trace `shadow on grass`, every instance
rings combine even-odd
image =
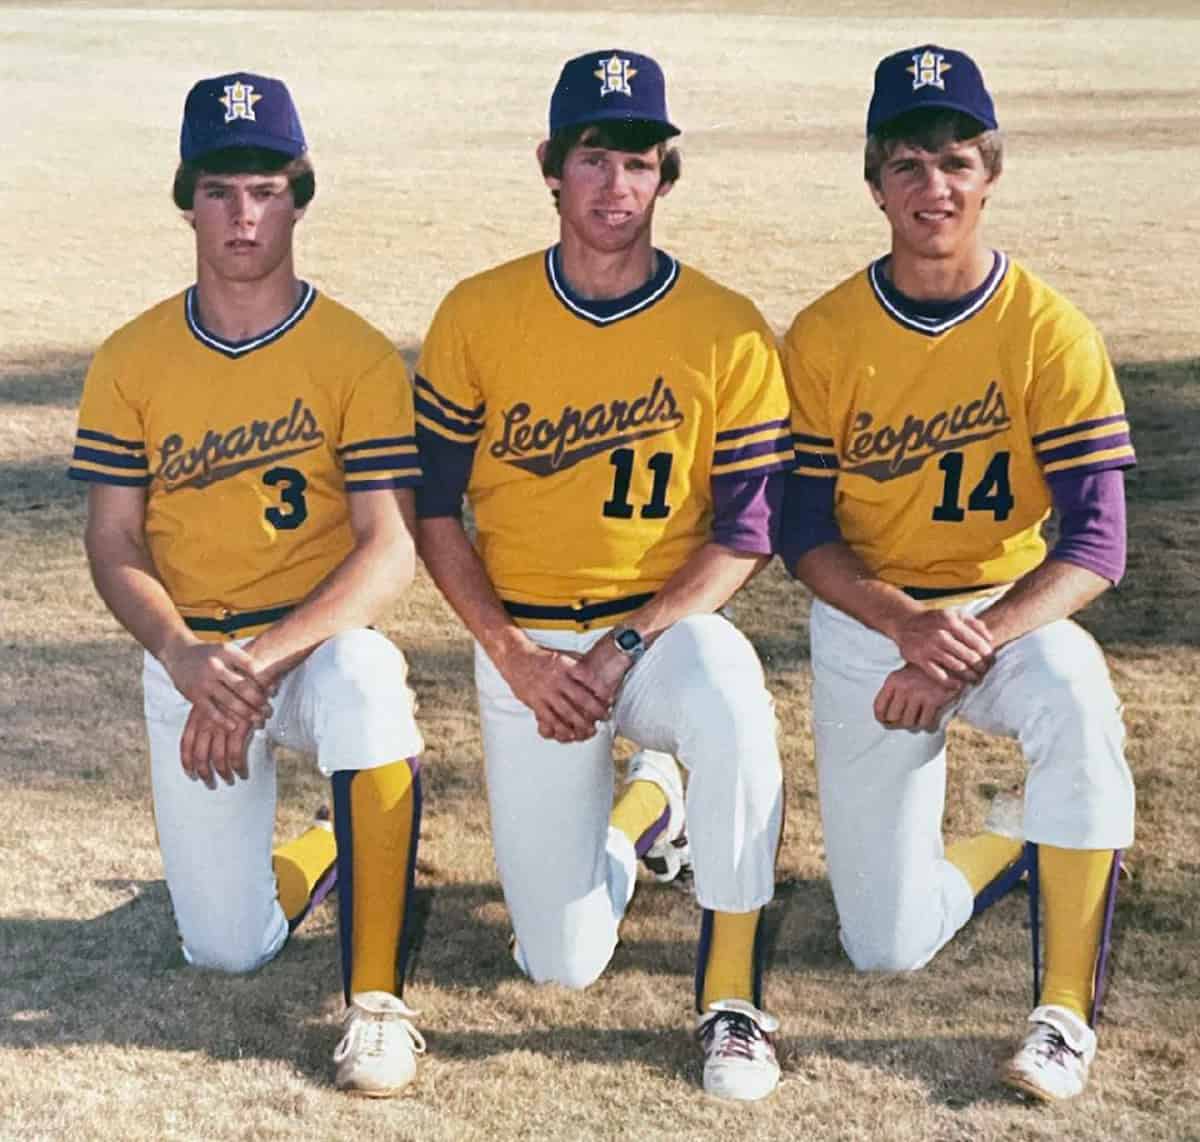
[[[65,350],[52,350],[36,357],[21,356],[0,362],[0,403],[33,406],[75,406],[79,403],[84,377],[92,355],[88,352]]]
[[[92,1044],[198,1053],[221,1062],[249,1058],[283,1061],[317,1085],[328,1085],[341,1005],[339,964],[332,903],[317,913],[274,961],[251,975],[235,976],[186,967],[178,947],[164,882],[124,880],[97,881],[99,887],[129,896],[124,903],[88,921],[0,917],[0,1050]],[[1015,1039],[970,1034],[896,1037],[887,1033],[887,1010],[927,994],[940,996],[936,1010],[969,1009],[974,994],[988,995],[995,985],[971,972],[980,954],[995,955],[998,938],[1011,942],[1011,915],[990,932],[987,918],[959,936],[955,962],[938,963],[927,986],[917,977],[856,976],[837,948],[832,902],[823,880],[782,880],[768,915],[767,1006],[801,987],[822,998],[809,1020],[793,1011],[779,1039],[784,1081],[827,1081],[829,1061],[916,1080],[930,1101],[953,1109],[1013,1100],[995,1081],[994,1068],[1014,1046]],[[572,1003],[557,1023],[553,992],[529,988],[529,1014],[511,1029],[479,1029],[469,1009],[461,1014],[462,1030],[444,1012],[477,996],[486,1009],[500,987],[505,1009],[520,1001],[521,977],[509,953],[498,885],[485,883],[420,887],[413,902],[414,942],[410,954],[409,995],[436,990],[443,1013],[423,1027],[433,1060],[482,1062],[519,1051],[571,1062],[639,1064],[667,1078],[699,1083],[699,1056],[683,1024],[593,1027]],[[688,1001],[700,912],[675,888],[643,884],[630,911],[632,935],[619,946],[604,978],[621,995],[622,977],[638,972],[679,991],[681,1013]],[[638,914],[657,923],[666,915],[677,936],[640,939]],[[1136,908],[1119,908],[1118,926],[1137,930],[1153,920]],[[950,979],[957,997],[947,1009],[945,987]],[[853,1034],[865,1023],[879,1034]],[[960,945],[988,943],[988,951]]]
[[[77,407],[82,393],[84,379],[92,357],[92,351],[54,349],[39,355],[24,354],[0,360],[0,404]],[[414,342],[395,343],[411,374],[415,368],[421,345]]]

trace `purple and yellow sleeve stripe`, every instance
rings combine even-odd
[[[344,473],[346,492],[359,492],[382,489],[394,489],[419,486],[422,481],[422,471],[415,436],[402,436],[363,440],[344,445],[338,449]]]
[[[67,473],[69,478],[83,481],[123,486],[144,487],[151,483],[144,442],[127,440],[89,429],[79,428],[70,466]]]
[[[794,459],[788,419],[784,418],[717,432],[711,472],[713,478],[733,476],[744,477],[791,469]]]
[[[839,461],[833,439],[800,433],[793,433],[792,437],[795,454],[794,475],[830,479],[834,478],[838,475]]]
[[[1122,413],[1054,429],[1035,435],[1032,439],[1036,454],[1044,475],[1049,476],[1063,473],[1084,474],[1133,467],[1137,461],[1132,445],[1127,417]]]
[[[475,444],[483,432],[486,405],[482,404],[469,409],[455,403],[442,395],[422,375],[416,374],[414,386],[414,402],[417,423],[423,428],[440,436],[462,444]]]

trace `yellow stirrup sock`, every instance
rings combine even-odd
[[[413,774],[408,761],[399,761],[383,767],[358,772],[350,784],[350,801],[353,848],[351,994],[372,990],[397,993],[397,957],[405,914],[410,848],[414,838],[414,801]]]
[[[314,889],[336,860],[336,844],[332,828],[327,826],[314,825],[298,836],[275,849],[273,853],[273,866],[277,882],[278,900],[290,924],[305,912]]]
[[[1045,945],[1045,969],[1039,1002],[1067,1007],[1088,1021],[1092,999],[1095,970],[1113,855],[1113,850],[1073,850],[1040,845],[1038,855],[1040,889],[1044,901]]]
[[[964,876],[970,884],[973,894],[977,895],[993,881],[1002,871],[1022,856],[1024,845],[1023,841],[991,833],[982,833],[953,843],[945,849],[945,859],[952,863]]]
[[[652,781],[636,780],[629,784],[612,811],[609,824],[624,834],[636,848],[643,835],[662,817],[668,806],[667,795],[659,785]]]
[[[713,1001],[724,999],[739,999],[755,1004],[754,967],[755,943],[761,913],[760,909],[745,913],[712,912],[711,940],[704,968],[700,1007],[703,1013]]]

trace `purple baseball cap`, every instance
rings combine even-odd
[[[665,128],[664,138],[680,134],[680,130],[669,121],[666,102],[664,74],[655,60],[642,54],[618,49],[605,49],[588,53],[570,60],[564,65],[551,97],[549,116],[549,126],[551,134],[563,128],[580,124],[615,120],[642,121],[660,124]]]
[[[287,87],[281,80],[245,72],[238,72],[198,81],[186,97],[180,140],[181,158],[186,162],[194,161],[209,153],[231,147],[258,147],[279,152],[293,159],[306,151],[306,143],[298,114]]]
[[[875,70],[874,89],[868,109],[866,129],[869,136],[898,116],[919,108],[944,108],[959,111],[977,120],[985,130],[994,130],[998,126],[992,99],[986,88],[979,68],[966,53],[931,44],[927,44],[893,54],[880,61]]]

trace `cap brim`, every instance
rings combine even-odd
[[[956,111],[979,123],[981,132],[999,128],[995,121],[989,122],[979,117],[978,109],[948,98],[932,98],[921,100],[882,120],[868,126],[868,134],[874,134],[896,120],[915,111],[927,109],[940,109]]]
[[[620,121],[650,125],[661,129],[664,139],[680,135],[682,130],[667,121],[659,119],[652,119],[624,112],[619,109],[613,109],[609,111],[592,113],[562,122],[552,127],[552,133],[570,127]]]
[[[291,139],[284,139],[277,135],[249,130],[241,130],[210,137],[193,145],[185,161],[195,161],[214,152],[238,148],[259,148],[276,152],[290,159],[298,157],[306,151],[305,145]]]

